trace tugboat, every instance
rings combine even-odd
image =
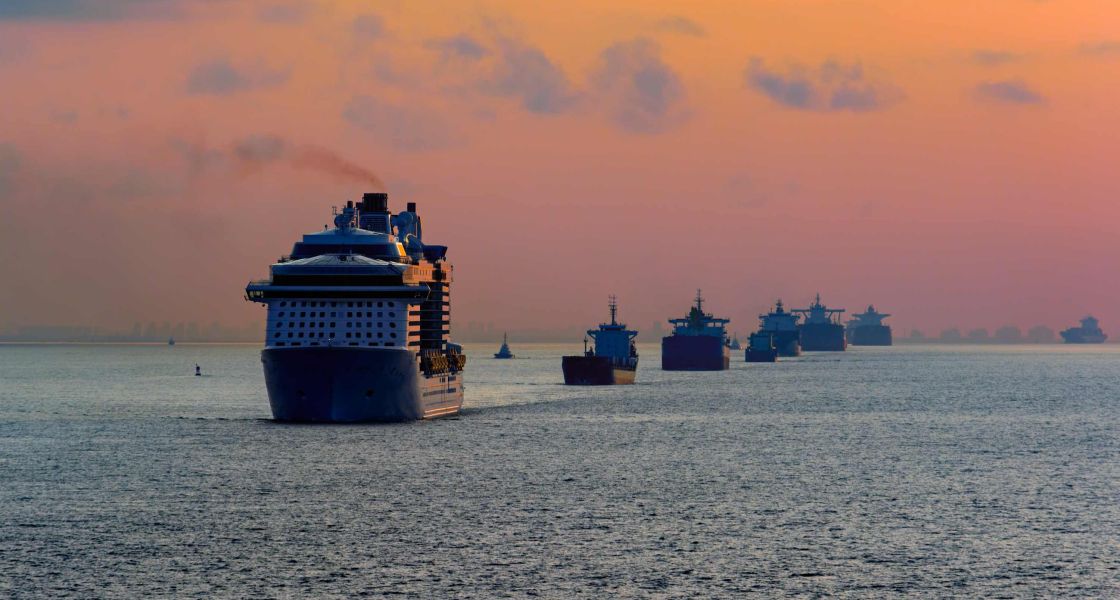
[[[729,368],[730,354],[727,345],[725,327],[730,319],[716,318],[702,311],[703,298],[697,289],[696,303],[685,318],[669,319],[668,322],[674,326],[673,332],[662,339],[662,370],[725,370]]]
[[[508,338],[506,334],[503,334],[503,342],[498,352],[494,354],[494,359],[511,359],[515,357],[515,356],[511,351],[508,345]]]
[[[634,341],[637,331],[627,329],[625,324],[617,322],[617,304],[615,296],[611,296],[609,301],[610,323],[600,324],[597,330],[588,330],[586,334],[594,340],[594,346],[589,349],[586,336],[584,340],[584,354],[579,356],[563,356],[562,363],[565,385],[597,385],[630,384],[634,383],[638,361],[638,355]]]
[[[176,343],[173,337],[170,337],[168,341],[168,345],[170,346],[174,346]]]
[[[882,320],[892,315],[877,312],[873,305],[869,305],[866,312],[853,314],[853,319],[847,322],[846,334],[848,342],[853,345],[874,346],[892,346],[892,334],[891,327],[882,323]]]
[[[450,286],[453,270],[446,258],[447,247],[422,242],[421,220],[413,203],[396,215],[390,214],[386,193],[366,193],[358,206],[351,200],[334,215],[335,228],[305,235],[293,245],[291,254],[270,266],[270,279],[250,282],[246,288],[246,299],[267,306],[266,342],[261,357],[272,416],[278,421],[323,422],[407,421],[459,414],[463,401],[463,373],[466,360],[460,345],[450,342]]]
[[[846,347],[844,325],[839,322],[839,316],[845,309],[829,309],[820,302],[820,297],[818,293],[815,300],[808,309],[796,309],[791,312],[803,314],[804,320],[800,327],[801,331],[800,342],[802,349],[808,351],[844,351]]]
[[[746,362],[777,362],[778,351],[774,344],[774,339],[772,335],[760,332],[756,332],[751,334],[748,339],[748,346],[745,352],[745,358]]]
[[[760,327],[757,333],[769,336],[772,340],[772,344],[779,356],[788,357],[794,357],[799,356],[801,351],[800,340],[800,331],[798,327],[799,316],[785,310],[782,301],[778,299],[774,310],[767,314],[760,315]]]
[[[1059,332],[1065,343],[1070,344],[1097,344],[1102,343],[1109,337],[1100,329],[1098,320],[1091,316],[1086,316],[1080,320],[1080,326],[1070,328]]]
[[[741,344],[737,337],[737,335],[733,335],[731,340],[728,345],[730,350],[741,350]]]

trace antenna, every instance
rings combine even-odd
[[[616,325],[617,301],[616,296],[612,294],[609,297],[609,308],[611,316],[611,325]]]
[[[697,310],[702,312],[702,305],[703,299],[701,293],[701,289],[698,288],[697,291],[696,300]]]

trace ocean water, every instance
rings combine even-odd
[[[494,347],[468,346],[467,410],[459,418],[400,425],[297,426],[271,423],[256,346],[0,346],[0,597],[353,597],[390,595],[421,598],[560,597],[738,598],[750,596],[946,597],[1120,597],[1120,347],[859,347],[842,354],[819,353],[768,365],[735,362],[723,373],[662,373],[655,346],[643,347],[637,385],[608,388],[562,387],[559,356],[580,346],[515,346],[518,360],[489,360]],[[206,376],[191,376],[197,361]]]

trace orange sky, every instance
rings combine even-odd
[[[448,243],[457,272],[453,317],[513,329],[598,323],[608,292],[619,295],[625,318],[640,328],[683,312],[697,286],[739,333],[753,329],[755,316],[778,296],[800,306],[819,290],[828,304],[855,309],[872,302],[895,315],[896,328],[1065,326],[1091,311],[1108,327],[1120,321],[1116,276],[1120,185],[1113,166],[1120,149],[1120,6],[1110,0],[651,2],[287,2],[68,0],[0,3],[0,327],[50,322],[125,328],[138,321],[248,322],[264,315],[241,298],[243,287],[305,232],[322,228],[332,206],[360,196],[367,184],[299,167],[283,156],[247,163],[236,150],[265,143],[325,149],[377,173],[387,183],[394,207],[418,201],[429,242]]]

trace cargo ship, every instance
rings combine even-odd
[[[746,362],[776,362],[778,355],[778,351],[774,344],[773,336],[769,334],[760,332],[756,332],[751,334],[748,339],[748,345],[745,351],[745,358]]]
[[[600,324],[597,330],[588,330],[587,334],[593,341],[593,347],[588,347],[587,337],[584,338],[584,355],[562,356],[562,368],[566,385],[599,385],[630,384],[634,383],[638,361],[638,354],[634,340],[638,332],[627,329],[625,324],[617,322],[617,301],[612,295],[609,302],[610,322]]]
[[[1097,344],[1102,343],[1109,337],[1100,329],[1098,320],[1091,316],[1086,316],[1080,320],[1080,326],[1066,329],[1059,333],[1066,344]]]
[[[271,278],[248,283],[245,299],[263,304],[267,310],[266,340],[261,359],[272,415],[277,421],[318,422],[410,421],[458,414],[463,402],[463,374],[466,358],[460,346],[450,341],[450,286],[453,268],[446,258],[447,247],[423,243],[421,221],[414,202],[396,216],[389,213],[387,193],[366,193],[357,206],[352,200],[334,214],[334,228],[304,235],[291,252],[270,267]]]
[[[847,339],[850,344],[858,346],[892,346],[892,334],[891,327],[882,323],[883,319],[892,315],[877,312],[873,305],[869,305],[866,312],[854,314],[847,324],[846,333]]]
[[[785,310],[782,301],[778,299],[774,308],[770,313],[759,315],[760,321],[760,327],[757,333],[768,336],[772,339],[772,345],[776,349],[778,356],[789,357],[799,356],[801,351],[800,340],[800,331],[798,326],[799,316]]]
[[[845,328],[839,321],[839,316],[845,309],[829,309],[821,303],[819,293],[808,309],[795,309],[791,312],[803,315],[803,320],[800,326],[800,340],[801,348],[806,351],[844,351],[846,347]]]
[[[698,289],[694,305],[686,317],[667,320],[674,328],[670,335],[662,338],[662,370],[690,370],[703,371],[728,369],[730,362],[730,351],[728,347],[725,327],[730,321],[729,319],[717,318],[703,311],[703,299]]]
[[[508,336],[505,334],[503,334],[503,342],[498,352],[494,354],[494,359],[511,359],[515,357],[511,351],[508,344]]]

